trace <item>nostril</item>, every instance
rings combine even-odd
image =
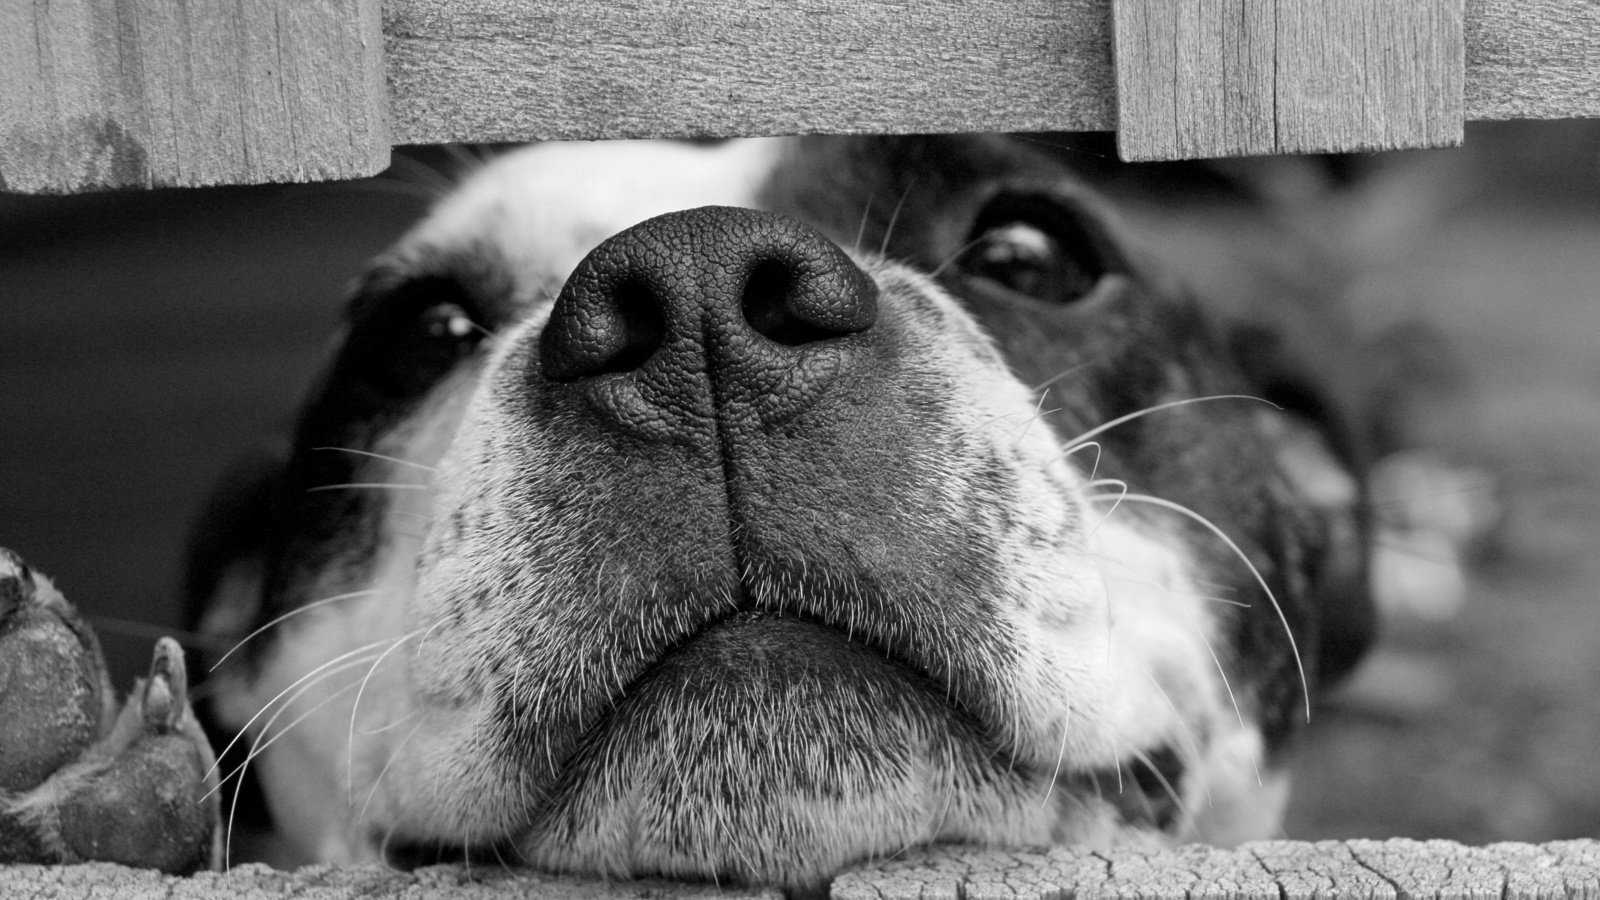
[[[838,259],[828,258],[820,262],[771,257],[756,262],[751,268],[742,289],[741,307],[744,318],[756,332],[781,345],[796,346],[859,332],[871,326],[876,317],[876,284],[839,252]]]
[[[563,291],[564,304],[558,300],[557,309],[542,338],[544,375],[554,381],[567,381],[613,373],[631,372],[643,365],[661,346],[668,326],[663,301],[650,286],[633,277],[624,277],[612,284],[602,279],[580,291]]]
[[[619,350],[593,374],[633,371],[644,364],[662,344],[666,330],[666,322],[661,303],[647,286],[633,282],[625,282],[616,288],[615,299],[622,332]]]
[[[770,260],[758,263],[752,270],[742,292],[742,311],[746,320],[754,330],[773,341],[786,346],[798,346],[838,335],[838,331],[807,320],[798,313],[794,299],[796,280],[793,269],[779,261]]]

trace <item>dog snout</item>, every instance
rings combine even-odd
[[[637,379],[648,396],[671,405],[701,391],[700,380],[709,380],[717,407],[770,392],[778,383],[791,402],[802,402],[839,371],[837,340],[869,331],[878,319],[877,285],[841,249],[811,227],[786,216],[740,208],[704,207],[650,219],[605,241],[580,264],[559,295],[540,340],[540,374],[551,384],[579,384],[615,374]]]

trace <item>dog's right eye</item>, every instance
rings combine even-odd
[[[403,397],[420,394],[446,375],[462,359],[473,352],[488,333],[470,311],[473,305],[461,286],[452,281],[429,279],[406,284],[372,306],[357,324],[352,337],[366,363],[372,383],[386,394]]]

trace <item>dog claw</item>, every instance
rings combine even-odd
[[[149,677],[138,681],[126,703],[118,711],[95,637],[60,592],[12,553],[0,547],[0,723],[0,846],[0,862],[72,862],[102,860],[184,874],[216,863],[220,855],[219,809],[211,748],[187,704],[187,675],[181,647],[169,637],[159,640],[153,652]]]
[[[181,647],[172,638],[164,637],[158,640],[153,655],[149,678],[145,685],[142,705],[146,726],[159,734],[171,734],[177,730],[187,705],[187,674]]]

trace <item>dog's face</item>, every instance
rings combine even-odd
[[[1051,158],[997,137],[533,146],[489,163],[371,268],[349,308],[347,329],[301,420],[291,456],[242,510],[250,539],[201,567],[207,630],[238,637],[288,614],[219,669],[217,717],[265,746],[255,762],[281,831],[311,857],[417,857],[448,850],[612,877],[654,874],[811,886],[848,863],[935,841],[1007,845],[1238,840],[1274,834],[1284,793],[1281,749],[1307,717],[1318,675],[1319,609],[1333,585],[1360,583],[1355,493],[1312,427],[1264,401],[1195,306],[1143,268],[1091,194]]]

